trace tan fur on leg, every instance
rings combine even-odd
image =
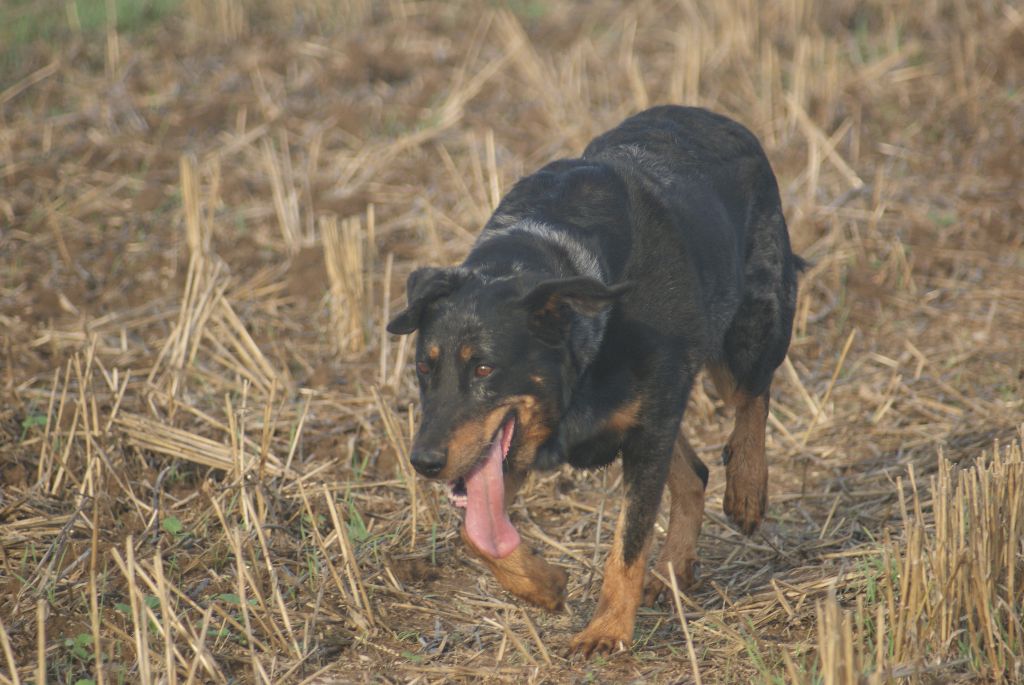
[[[522,543],[509,555],[501,559],[495,559],[487,556],[470,541],[464,525],[460,531],[460,535],[469,550],[487,566],[499,584],[507,591],[520,598],[550,611],[557,611],[563,609],[566,596],[567,574],[561,569],[553,566]],[[511,503],[527,477],[527,471],[514,470],[507,473],[504,481],[506,507]]]
[[[754,397],[740,391],[736,393],[736,414],[734,428],[726,448],[728,458],[726,466],[727,486],[722,509],[744,534],[750,535],[757,529],[763,517],[766,506],[768,473],[765,455],[765,430],[768,411],[768,394]]]
[[[663,577],[667,578],[669,561],[675,571],[679,588],[684,589],[696,583],[698,565],[696,546],[701,526],[704,506],[704,483],[690,464],[700,463],[696,453],[681,431],[678,436],[670,465],[668,484],[671,496],[669,524],[665,542],[655,568]],[[666,585],[652,574],[645,585],[644,598],[645,605],[652,605],[664,590]]]
[[[706,365],[705,370],[710,376],[720,399],[728,406],[732,406],[734,398],[736,394],[737,386],[736,381],[727,367],[724,363],[715,363]]]
[[[622,646],[628,648],[632,641],[636,612],[641,599],[646,561],[650,538],[649,534],[641,552],[628,566],[623,560],[623,538],[628,500],[624,498],[618,519],[613,545],[606,562],[601,593],[597,608],[587,627],[573,638],[570,644],[570,651],[588,656],[595,652],[608,653]]]
[[[509,555],[500,559],[496,559],[489,557],[479,550],[469,539],[464,525],[459,532],[468,549],[484,562],[500,585],[509,592],[518,597],[550,611],[563,609],[566,593],[567,575],[562,569],[552,566],[541,557],[533,553],[525,544],[521,544]]]

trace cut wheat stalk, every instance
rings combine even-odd
[[[316,545],[342,599],[342,604],[348,608],[348,616],[353,625],[360,631],[366,631],[369,627],[369,622],[360,610],[360,596],[354,592],[352,586],[347,587],[342,580],[324,539],[315,523],[317,518],[302,484],[298,482],[299,492],[307,515],[311,523],[311,528]]]
[[[179,158],[179,171],[185,224],[186,242],[190,255],[205,256],[210,253],[210,244],[211,234],[209,230],[209,224],[201,220],[197,163],[195,155],[184,155]]]
[[[350,594],[365,617],[368,625],[373,626],[376,622],[372,606],[367,595],[361,574],[349,536],[347,527],[343,525],[334,500],[329,491],[324,488],[323,493],[334,528],[334,536],[337,540],[342,553],[346,577],[349,582]],[[329,538],[325,543],[329,542]]]
[[[236,591],[243,625],[247,636],[254,634],[250,615],[251,613],[246,591],[248,572],[245,567],[241,539],[241,531],[235,527],[225,530],[234,553],[236,568],[235,578],[236,582]],[[247,640],[250,666],[252,670],[254,679],[258,682],[269,684],[271,682],[257,653],[253,641]],[[250,578],[250,588],[254,586]]]
[[[520,638],[511,627],[506,619],[501,617],[497,620],[487,617],[483,618],[484,623],[493,627],[497,632],[503,636],[503,645],[507,639],[530,665],[537,667],[538,663]],[[502,659],[504,649],[501,649],[496,659],[496,664],[500,664]]]
[[[368,278],[364,269],[366,247],[365,238],[356,219],[347,220],[339,227],[335,216],[321,218],[320,225],[325,264],[330,282],[330,301],[336,348],[339,354],[347,355],[360,353],[365,349],[366,331],[364,327],[364,313],[367,309],[366,295]]]
[[[973,661],[987,665],[987,675],[997,681],[1018,678],[1022,668],[1019,658],[1022,596],[1015,577],[1021,556],[1019,526],[1024,517],[1024,462],[1018,442],[1003,450],[998,445],[969,469],[958,470],[940,455],[937,475],[929,479],[930,502],[924,503],[912,466],[908,471],[911,498],[903,497],[902,478],[896,482],[903,514],[901,540],[883,537],[880,557],[882,596],[874,608],[874,644],[869,640],[865,619],[871,613],[862,596],[858,596],[855,627],[850,628],[851,614],[843,611],[841,622],[834,597],[818,607],[819,656],[826,682],[853,683],[866,676],[868,682],[881,682],[898,674],[911,675],[955,667],[952,649],[968,650]]]
[[[165,341],[147,377],[147,383],[161,386],[165,384],[169,386],[168,395],[172,402],[177,395],[183,372],[195,361],[207,322],[228,285],[222,262],[215,257],[208,257],[200,253],[194,253],[190,256],[188,273],[179,311],[178,321]]]
[[[525,610],[521,610],[521,614],[528,631],[536,646],[538,651],[546,664],[551,667],[553,664],[549,651],[547,647],[537,631],[536,627]]]
[[[667,579],[658,574],[659,580],[671,590],[673,603],[686,641],[687,653],[692,671],[695,685],[702,685],[702,679],[699,665],[693,645],[693,641],[682,603],[682,594],[679,589],[673,562],[669,561],[667,565],[668,575]]]
[[[50,402],[47,413],[47,424],[40,450],[39,463],[37,469],[37,482],[49,484],[52,477],[54,452],[51,447],[51,434],[60,430],[62,423],[73,364],[72,360],[68,359],[65,368],[63,381],[60,385],[60,398],[57,408],[55,418],[51,423],[51,417],[54,417],[53,408],[54,397],[57,393],[59,369],[54,369],[54,382],[52,386]]]
[[[164,678],[169,685],[177,685],[177,671],[175,657],[175,630],[171,618],[176,613],[171,606],[167,588],[167,582],[164,575],[162,552],[158,545],[152,561],[153,577],[156,587],[156,596],[159,603],[161,614],[161,630],[164,640],[164,667],[165,671]]]
[[[135,656],[141,682],[146,683],[152,682],[151,665],[149,652],[148,623],[145,614],[145,604],[136,580],[135,544],[133,538],[130,534],[125,541],[125,559],[121,560],[121,555],[117,549],[111,550],[112,557],[120,568],[128,584],[132,621],[134,630]]]
[[[205,334],[211,338],[220,342],[224,349],[230,349],[237,355],[238,363],[228,367],[237,372],[245,371],[255,377],[262,392],[267,393],[273,384],[281,382],[279,375],[255,342],[228,300],[222,295],[218,301],[210,326],[205,330]]]
[[[36,670],[35,675],[37,685],[45,685],[46,681],[47,664],[46,645],[46,625],[47,611],[46,600],[38,599],[36,605]]]
[[[282,129],[281,142],[282,151],[278,154],[269,140],[265,138],[260,141],[260,147],[266,172],[270,182],[275,210],[281,235],[287,252],[292,255],[297,254],[301,247],[301,224],[297,193],[292,176],[290,154],[287,136]]]
[[[140,449],[147,450],[229,472],[236,470],[239,466],[231,447],[202,436],[137,415],[121,412],[115,422],[129,443]],[[274,454],[267,454],[266,472],[273,477],[281,476],[285,471]]]
[[[0,621],[0,646],[2,646],[3,651],[9,674],[5,677],[2,673],[0,675],[6,683],[11,683],[14,685],[20,685],[21,682],[17,664],[15,660],[8,632],[1,618]]]
[[[395,453],[398,465],[409,494],[411,519],[410,521],[409,542],[410,549],[414,549],[416,544],[418,515],[420,507],[418,505],[419,500],[418,483],[408,458],[409,449],[401,431],[401,425],[391,408],[384,399],[378,388],[374,386],[373,391],[380,417],[387,437],[391,446]]]
[[[249,516],[256,522],[252,528],[255,533],[266,568],[270,589],[273,596],[273,600],[285,629],[287,638],[276,629],[276,623],[271,622],[280,641],[288,646],[295,658],[300,658],[302,653],[292,626],[292,621],[287,606],[281,593],[278,574],[271,562],[271,555],[264,531],[265,520],[252,509],[252,504],[249,499],[242,497],[242,505],[250,509]]]
[[[305,398],[302,411],[300,415],[290,442],[288,454],[284,467],[284,473],[292,473],[292,464],[299,444],[303,434],[303,430],[309,413],[310,406],[314,396],[312,392],[307,391],[303,391]],[[268,457],[271,456],[268,452]]]
[[[189,645],[193,652],[193,656],[186,673],[185,685],[191,685],[195,680],[199,665],[202,661],[211,675],[220,674],[209,666],[211,660],[208,652],[206,648],[206,636],[209,634],[211,618],[213,613],[213,606],[208,606],[203,612],[203,618],[197,636],[191,639]],[[221,676],[221,682],[225,681]]]
[[[813,430],[819,418],[823,412],[832,394],[832,392],[857,333],[857,329],[852,329],[844,344],[825,392],[820,402],[815,403],[816,408],[800,442],[801,447],[806,445]]]
[[[390,338],[385,328],[390,320],[390,296],[394,257],[393,253],[389,252],[385,260],[385,264],[383,280],[382,312],[379,321],[378,338],[380,342],[379,347],[378,369],[379,373],[378,384],[383,388],[388,388],[387,365],[390,348]],[[401,336],[403,340],[409,336]]]
[[[89,601],[90,626],[92,634],[92,643],[94,659],[94,671],[96,678],[96,685],[104,685],[106,676],[104,672],[102,660],[103,650],[103,642],[100,625],[99,594],[97,583],[97,566],[100,553],[99,546],[99,532],[101,525],[98,497],[93,497],[92,517],[90,522],[92,530],[90,546],[88,593]],[[40,679],[40,684],[46,679]]]

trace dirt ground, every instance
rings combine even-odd
[[[961,547],[1009,531],[988,598],[957,614],[931,543],[943,528],[942,463],[966,472],[1021,439],[1024,399],[1024,13],[1016,2],[942,0],[641,2],[542,0],[491,2],[48,0],[0,7],[0,215],[0,682],[52,682],[703,682],[1009,682],[1024,675],[1020,601],[1024,562],[1022,485],[960,529]],[[758,134],[776,171],[794,246],[813,266],[804,274],[790,358],[776,375],[769,426],[770,503],[763,529],[745,539],[723,517],[724,470],[717,461],[731,423],[709,384],[696,389],[683,426],[712,471],[700,548],[703,581],[676,601],[641,610],[630,649],[596,659],[565,658],[565,649],[594,609],[619,502],[617,469],[538,476],[523,490],[512,516],[525,541],[570,574],[567,611],[547,614],[505,594],[458,540],[458,517],[439,486],[416,479],[405,458],[417,409],[409,343],[382,332],[388,315],[403,304],[405,276],[417,265],[458,263],[503,192],[520,176],[557,157],[577,155],[590,138],[646,106],[669,102],[706,106],[734,117]],[[923,591],[915,600],[912,551],[921,548]],[[949,573],[971,566],[972,553],[962,552]]]

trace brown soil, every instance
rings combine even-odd
[[[674,2],[326,3],[315,0],[183,4],[174,16],[146,30],[28,47],[15,73],[0,73],[0,631],[23,683],[36,678],[38,614],[45,628],[45,669],[52,683],[98,677],[92,645],[78,652],[65,641],[98,634],[105,683],[194,674],[202,682],[693,682],[694,662],[704,683],[815,680],[822,672],[815,604],[831,595],[847,607],[866,600],[881,539],[899,535],[911,470],[922,491],[941,457],[964,465],[1018,432],[1024,411],[1024,16],[1011,2],[678,3]],[[791,357],[775,378],[768,430],[769,504],[763,528],[748,540],[723,516],[724,470],[717,461],[731,424],[709,383],[694,393],[685,430],[712,471],[700,544],[703,582],[682,599],[694,651],[691,659],[673,602],[640,611],[631,650],[589,661],[561,656],[595,608],[618,505],[617,470],[548,475],[526,485],[512,514],[527,543],[569,574],[567,611],[548,615],[505,594],[458,540],[458,519],[440,487],[415,480],[405,458],[417,402],[408,347],[381,334],[384,317],[402,304],[405,275],[416,265],[457,263],[499,197],[519,176],[558,156],[578,154],[590,138],[640,108],[667,101],[704,105],[734,116],[759,135],[777,172],[794,245],[813,265],[804,276]],[[890,671],[921,682],[1013,678],[958,655],[953,648]]]

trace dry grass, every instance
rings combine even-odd
[[[23,45],[0,89],[0,682],[464,682],[1010,682],[1024,677],[1024,489],[1021,450],[1024,298],[1024,13],[1009,2],[635,2],[428,3],[295,0],[185,2],[158,24],[126,32],[109,19],[92,35],[54,0],[67,40]],[[615,516],[617,470],[549,475],[529,484],[512,514],[525,538],[571,574],[568,612],[549,615],[510,599],[463,551],[443,492],[415,478],[405,459],[416,411],[407,340],[389,339],[381,330],[414,264],[457,262],[501,194],[517,177],[556,156],[578,153],[588,139],[638,108],[671,100],[705,105],[736,116],[761,136],[779,175],[794,243],[815,265],[805,274],[791,355],[776,379],[770,424],[771,500],[766,527],[750,541],[735,533],[720,515],[724,473],[713,463],[701,550],[704,584],[640,615],[632,651],[588,662],[564,660],[561,652],[592,611]],[[728,424],[711,391],[697,388],[686,428],[709,462],[715,462]]]
[[[886,533],[881,550],[871,561],[876,570],[856,592],[840,587],[818,606],[818,643],[824,683],[856,684],[866,674],[870,684],[897,677],[927,674],[933,678],[950,679],[955,672],[965,670],[994,681],[1021,678],[1024,647],[1021,607],[1024,603],[1020,576],[1024,568],[1021,525],[1024,520],[1024,460],[1019,439],[1004,450],[998,446],[967,469],[960,469],[940,455],[937,475],[929,477],[930,500],[924,501],[911,467],[909,474],[909,497],[905,499],[901,479],[897,480],[903,523],[898,539]],[[841,612],[836,595],[841,592],[855,603],[855,609]]]

